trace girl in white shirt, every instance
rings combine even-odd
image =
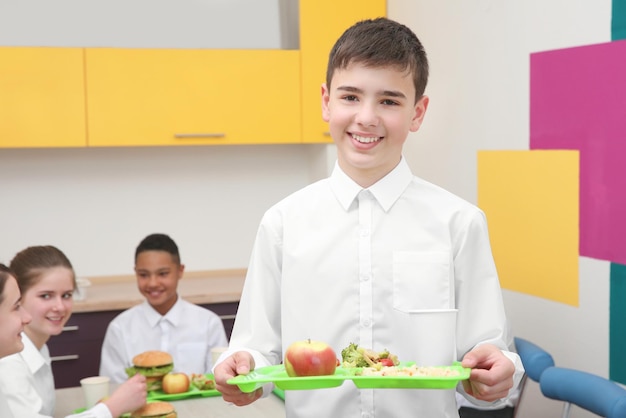
[[[0,359],[0,390],[4,395],[13,417],[51,417],[54,413],[55,400],[54,381],[50,364],[50,357],[46,343],[51,336],[60,334],[72,313],[73,303],[72,297],[75,286],[75,276],[71,263],[61,251],[52,246],[35,246],[26,249],[18,253],[11,262],[11,268],[22,296],[22,307],[31,317],[30,323],[25,323],[22,335],[23,346],[12,351],[12,355]],[[71,416],[78,418],[111,418],[136,409],[146,403],[146,389],[145,378],[137,377],[127,381],[107,399],[84,413]]]
[[[20,303],[21,297],[18,285],[16,280],[11,274],[9,269],[4,264],[0,264],[0,358],[13,354],[22,350],[24,346],[22,341],[21,334],[24,329],[24,325],[31,321],[31,316],[22,308]],[[14,416],[9,408],[7,400],[2,391],[0,391],[0,416],[10,418]]]

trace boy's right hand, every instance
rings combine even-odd
[[[223,399],[238,406],[242,406],[247,405],[255,401],[261,397],[263,392],[262,388],[250,393],[245,393],[240,390],[238,386],[225,383],[230,379],[238,375],[244,375],[249,373],[255,366],[254,359],[250,353],[243,351],[239,351],[224,360],[215,367],[214,372],[214,376],[217,390],[222,393]]]

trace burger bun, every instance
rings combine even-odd
[[[135,366],[147,368],[151,367],[155,367],[167,365],[173,363],[173,357],[168,353],[163,351],[155,350],[149,350],[141,353],[133,357],[132,361]]]
[[[174,407],[171,403],[163,401],[157,401],[148,403],[139,409],[135,411],[131,414],[131,418],[177,418],[177,414]]]

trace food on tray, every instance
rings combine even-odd
[[[369,367],[374,368],[379,370],[383,367],[395,366],[399,364],[398,357],[387,350],[380,352],[376,352],[370,349],[363,348],[354,343],[350,343],[349,346],[342,350],[342,366],[346,368]]]
[[[326,342],[308,340],[298,341],[291,344],[286,350],[284,360],[285,369],[289,377],[304,376],[317,376],[330,375],[334,374],[337,364],[337,356],[333,350]]]
[[[361,369],[357,374],[363,376],[413,376],[436,377],[444,377],[459,376],[460,374],[459,370],[445,367],[421,367],[416,365],[406,366],[407,367],[394,366],[378,368],[379,367],[366,367]]]
[[[135,411],[131,414],[131,418],[177,418],[177,414],[174,406],[170,403],[162,401],[152,402],[148,403],[141,408]]]
[[[210,378],[203,374],[197,374],[193,373],[195,374],[191,374],[191,384],[199,390],[212,390],[216,388],[214,380]]]
[[[151,391],[161,389],[162,385],[162,380],[165,375],[173,370],[173,358],[169,353],[156,350],[152,350],[138,354],[132,359],[133,367],[126,368],[126,372],[129,377],[131,377],[138,373],[146,376],[148,391]]]
[[[333,375],[323,376],[314,376],[293,378],[288,376],[283,365],[268,366],[253,370],[248,375],[241,375],[228,379],[227,383],[237,385],[243,393],[251,393],[269,383],[273,383],[282,390],[302,390],[323,389],[339,387],[346,381],[351,381],[358,389],[453,389],[460,381],[469,379],[471,369],[462,367],[460,361],[447,366],[434,367],[431,369],[447,369],[445,371],[425,369],[432,374],[442,374],[446,376],[425,376],[415,375],[411,376],[373,375],[367,375],[360,374],[365,368],[348,368],[338,367]],[[413,362],[402,362],[398,367],[400,373],[409,372],[401,368],[410,366]]]
[[[170,372],[163,377],[162,382],[162,390],[167,394],[174,394],[183,393],[188,391],[190,387],[190,379],[185,373],[179,372],[174,373]]]

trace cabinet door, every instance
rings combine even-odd
[[[210,310],[219,316],[222,320],[228,340],[230,340],[231,335],[235,320],[239,302],[228,302],[226,303],[222,303],[204,304],[200,305],[205,308]]]
[[[84,147],[86,143],[83,49],[77,48],[0,47],[0,147]]]
[[[360,20],[377,17],[386,16],[386,0],[346,0],[342,1],[322,0],[314,1],[300,1],[300,45],[302,56],[302,130],[303,143],[333,142],[328,133],[328,125],[322,120],[321,107],[321,86],[325,81],[328,58],[330,50],[335,42],[348,27]]]
[[[64,328],[64,330],[60,335],[54,336],[47,343],[50,352],[56,388],[79,386],[81,378],[97,375],[99,371],[101,349],[107,327],[111,320],[122,311],[110,311],[74,313]]]
[[[210,50],[188,49],[136,49],[86,48],[88,146],[123,146],[292,143],[300,142],[300,72],[299,51],[287,50]]]

